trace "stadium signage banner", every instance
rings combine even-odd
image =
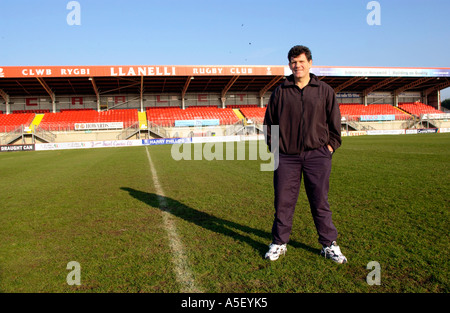
[[[367,131],[347,131],[349,132],[344,132],[341,134],[346,134],[346,136],[360,136],[367,135]]]
[[[35,149],[35,144],[24,144],[22,145],[6,145],[0,146],[0,152],[9,152],[26,151],[34,151]]]
[[[310,71],[318,76],[349,76],[351,77],[356,76],[379,77],[450,77],[450,68],[394,68],[372,67],[329,67],[313,66]],[[290,72],[288,67],[285,74],[289,76]]]
[[[413,134],[430,133],[436,133],[441,132],[437,129],[407,129],[406,132],[406,134]]]
[[[98,130],[117,129],[123,129],[123,122],[111,122],[107,123],[76,123],[74,124],[75,130]]]
[[[418,134],[423,133],[437,133],[438,129],[417,129],[417,132]]]
[[[360,121],[391,121],[395,120],[395,115],[364,115],[360,116]]]
[[[210,137],[193,137],[192,139],[192,143],[212,143],[231,142],[237,142],[241,141],[241,136],[212,136]]]
[[[172,138],[150,139],[142,139],[142,145],[167,145],[191,143],[204,143],[227,142],[236,142],[241,141],[241,136],[212,136],[210,137],[203,137],[181,138]],[[262,135],[262,137],[254,136],[245,140],[260,140],[264,138]]]
[[[273,65],[267,66],[218,65],[206,66],[191,65],[182,66],[141,65],[139,66],[6,66],[0,67],[0,78],[48,77],[106,77],[129,76],[233,76],[240,75],[277,76],[286,76],[292,74],[288,66]],[[335,67],[313,66],[310,71],[318,76],[349,76],[390,77],[450,77],[450,68],[393,68],[371,67]]]
[[[145,65],[143,66],[8,66],[0,67],[0,78],[15,78],[38,77],[106,77],[129,76],[221,76],[250,75],[273,76],[271,75],[283,76],[285,71],[285,66],[240,66],[236,65],[196,66],[151,66]]]
[[[195,127],[206,126],[219,126],[220,124],[220,120],[218,119],[208,119],[206,120],[176,120],[175,122],[175,126],[178,127],[192,127],[197,126]]]
[[[358,93],[341,92],[339,92],[336,94],[337,98],[358,98],[362,97],[362,94]]]
[[[142,139],[142,145],[160,145],[177,144],[190,143],[192,142],[192,138],[163,138],[159,139]]]
[[[366,131],[367,133],[367,135],[396,135],[405,134],[405,130],[403,129],[399,129],[401,130],[370,130]]]
[[[440,113],[436,114],[423,114],[422,119],[430,119],[428,120],[435,119],[450,119],[450,113],[445,113],[439,114]]]
[[[115,147],[120,147],[141,146],[143,141],[139,140],[114,140],[112,141],[101,141],[79,142],[71,142],[55,143],[51,143],[35,144],[35,150],[38,151],[56,150],[77,149],[102,148]]]
[[[261,66],[223,65],[201,66],[197,65],[177,66],[147,65],[141,65],[139,66],[0,66],[0,78],[52,77],[106,77],[129,76],[226,76],[247,75],[270,76],[286,76],[292,74],[288,66],[273,65]],[[318,76],[357,76],[380,77],[450,77],[450,68],[394,68],[372,67],[339,67],[313,66],[310,71]]]

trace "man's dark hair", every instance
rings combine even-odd
[[[304,53],[308,61],[312,61],[312,57],[310,49],[308,47],[300,45],[296,45],[289,50],[288,57],[288,61],[290,62],[292,57],[297,57],[302,54]]]

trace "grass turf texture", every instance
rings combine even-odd
[[[418,135],[345,137],[342,146],[334,156],[329,198],[339,235],[338,243],[349,261],[347,265],[338,265],[319,256],[320,247],[302,184],[287,255],[274,263],[262,259],[271,239],[270,233],[273,217],[273,201],[272,172],[260,172],[260,165],[268,161],[255,160],[174,161],[171,157],[171,146],[152,146],[148,148],[180,238],[184,245],[189,265],[197,285],[205,292],[418,292],[449,293],[448,271],[449,177],[447,164],[450,154],[450,134],[422,134]],[[4,153],[0,155],[0,292],[179,292],[180,288],[173,270],[172,256],[144,146],[143,147]],[[70,272],[66,267],[71,260],[81,264],[81,286],[69,286],[65,279]],[[377,261],[381,267],[381,285],[367,285],[366,278],[372,269],[365,268],[370,261]]]

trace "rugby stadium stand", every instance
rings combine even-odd
[[[146,109],[148,121],[163,127],[175,127],[175,121],[198,120],[219,120],[220,125],[230,125],[239,121],[238,116],[234,113],[232,109],[228,108],[209,107],[207,106],[195,106],[184,109],[184,110],[178,107],[147,108]]]
[[[287,66],[274,65],[248,66],[225,65],[153,66],[1,66],[0,89],[0,144],[11,143],[18,135],[23,142],[25,133],[31,143],[40,133],[40,138],[54,138],[58,141],[102,140],[140,138],[141,133],[145,138],[178,137],[239,134],[251,134],[261,130],[265,112],[271,93],[291,72]],[[334,89],[340,106],[343,130],[353,131],[420,128],[450,128],[450,114],[440,111],[440,90],[450,87],[450,68],[321,67],[313,66],[311,71]],[[201,125],[205,130],[192,129]],[[21,126],[22,134],[17,133]],[[213,130],[206,127],[218,127]]]
[[[419,117],[423,114],[441,114],[445,112],[436,109],[430,106],[423,103],[417,102],[413,102],[415,103],[399,103],[399,108],[405,111],[418,117]]]
[[[138,109],[117,109],[113,110],[103,111],[99,112],[95,110],[63,110],[62,112],[54,113],[46,113],[38,126],[46,130],[51,131],[74,130],[77,123],[100,123],[119,122],[123,122],[123,127],[126,128],[138,122]]]
[[[348,120],[358,120],[362,116],[392,115],[394,115],[396,120],[405,120],[409,118],[409,115],[395,107],[391,105],[387,104],[371,104],[366,106],[362,104],[345,104],[343,103],[339,105],[342,116],[348,117]]]

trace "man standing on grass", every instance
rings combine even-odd
[[[336,243],[337,231],[332,221],[332,213],[328,202],[329,180],[331,171],[332,155],[341,144],[341,117],[335,93],[333,89],[310,72],[312,61],[311,51],[306,46],[295,46],[288,52],[289,67],[292,73],[272,94],[267,107],[264,121],[267,131],[266,143],[271,147],[271,125],[279,125],[279,142],[278,165],[274,173],[275,215],[272,230],[273,240],[264,258],[274,261],[286,253],[293,220],[294,211],[298,198],[302,175],[311,211],[318,235],[318,241],[322,246],[321,255],[338,263],[346,263],[347,259],[342,253]]]

